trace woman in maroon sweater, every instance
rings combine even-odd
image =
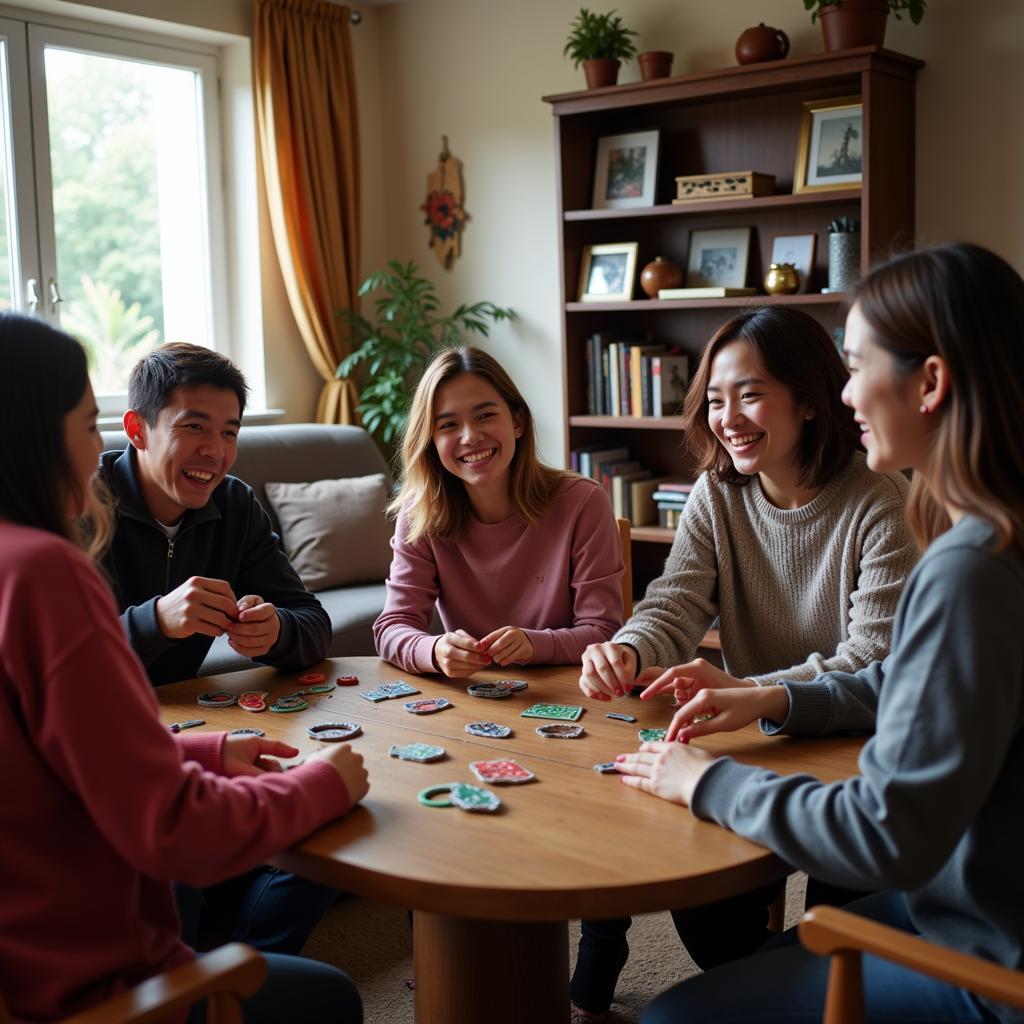
[[[159,721],[154,693],[124,637],[109,590],[80,549],[80,521],[92,511],[92,548],[101,548],[107,517],[94,501],[92,480],[100,448],[96,406],[81,345],[36,319],[4,314],[0,318],[0,414],[4,427],[0,461],[0,777],[7,780],[0,818],[0,991],[16,1021],[50,1021],[81,1011],[195,955],[179,938],[180,926],[171,891],[172,879],[201,887],[248,870],[354,806],[368,790],[362,759],[347,746],[325,749],[285,774],[266,755],[294,756],[298,751],[284,743],[209,733],[173,737]],[[362,1016],[358,994],[348,976],[325,964],[268,954],[269,982],[244,1007],[247,1022],[295,1020],[358,1024]]]

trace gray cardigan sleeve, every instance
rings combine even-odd
[[[695,790],[692,807],[697,816],[714,821],[774,850],[787,862],[835,884],[861,888],[916,889],[946,862],[989,796],[1021,722],[1021,682],[1024,677],[1024,634],[1006,629],[1007,610],[1024,604],[1024,583],[1005,559],[981,549],[949,546],[925,557],[912,577],[897,615],[895,648],[885,663],[848,676],[833,672],[808,685],[789,685],[792,707],[783,728],[817,733],[866,726],[872,705],[878,705],[877,731],[861,752],[858,776],[828,785],[806,776],[783,777],[724,758],[712,763]]]

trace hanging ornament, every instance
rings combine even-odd
[[[463,193],[462,182],[462,163],[449,153],[447,136],[442,136],[442,148],[437,169],[428,176],[428,195],[426,201],[420,208],[426,213],[425,222],[430,228],[430,245],[444,268],[449,269],[454,259],[460,255],[461,233],[468,216],[462,206]]]

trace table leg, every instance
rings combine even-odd
[[[568,927],[566,922],[490,922],[417,911],[414,916],[415,1014],[417,1024],[517,1024],[566,1024],[569,1011]]]

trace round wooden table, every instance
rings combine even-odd
[[[301,688],[295,677],[260,668],[160,687],[161,716],[167,722],[203,717],[209,730],[257,726],[308,753],[322,745],[305,734],[310,724],[341,719],[359,722],[364,732],[350,742],[367,763],[371,789],[359,808],[275,858],[274,863],[294,873],[380,902],[413,908],[417,1024],[521,1023],[565,1024],[568,1012],[567,921],[576,917],[601,918],[703,904],[764,884],[786,873],[786,865],[768,851],[710,823],[700,822],[686,809],[622,785],[616,775],[600,775],[592,766],[638,746],[638,729],[666,726],[673,712],[667,697],[649,703],[629,698],[606,704],[585,699],[577,686],[578,668],[504,670],[457,681],[406,674],[375,658],[343,658],[318,665],[331,682],[340,674],[358,674],[361,683],[310,699],[310,709],[295,714],[247,713],[238,708],[198,708],[194,697],[203,690],[270,690],[273,699]],[[854,774],[862,740],[765,738],[755,727],[699,741],[706,749],[788,774],[806,772],[828,782]],[[422,807],[416,794],[433,783],[476,782],[468,762],[511,757],[536,774],[535,782],[491,787],[504,801],[498,815]],[[403,698],[371,704],[359,694],[388,680],[405,680],[428,696],[447,695],[455,707],[420,717],[405,711]],[[519,717],[534,702],[582,705],[584,736],[571,740],[541,737],[535,729],[548,720]],[[492,678],[523,678],[529,688],[500,700],[471,697],[465,685]],[[433,764],[405,762],[389,756],[389,747],[419,741],[445,746],[447,758]],[[496,721],[514,729],[508,739],[484,739],[464,732],[471,721]],[[608,719],[608,711],[635,715],[636,724]]]

